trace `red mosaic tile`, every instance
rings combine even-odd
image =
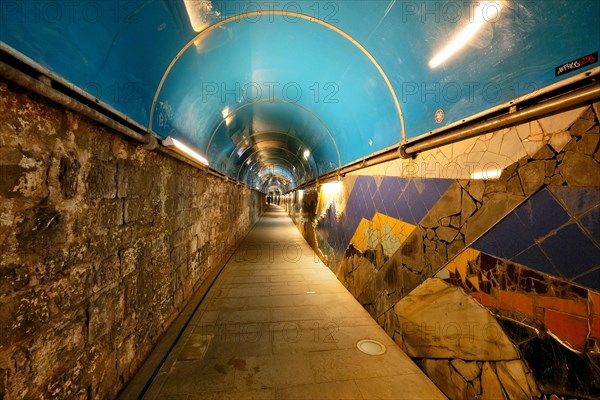
[[[485,306],[489,306],[493,305],[493,300],[491,296],[485,293],[481,292],[472,292],[471,295],[474,298],[480,303]]]
[[[518,311],[523,313],[529,316],[534,316],[533,296],[524,294],[511,292],[502,291],[498,291],[493,293],[498,301],[498,307],[506,310],[513,311]]]
[[[591,313],[596,315],[600,315],[600,294],[595,293],[590,291],[589,293],[589,297]]]
[[[591,321],[591,323],[590,336],[596,338],[600,339],[600,317],[593,317]]]
[[[577,350],[585,351],[585,349],[588,333],[588,319],[550,309],[547,309],[545,315],[545,324],[548,330],[549,330],[561,339],[566,341]]]
[[[537,306],[565,313],[586,317],[588,316],[588,306],[586,301],[577,301],[573,300],[547,296],[538,296],[536,302]]]

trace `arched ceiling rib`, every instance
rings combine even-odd
[[[400,142],[404,134],[411,139],[532,92],[598,65],[593,63],[573,72],[557,75],[555,68],[600,49],[600,2],[593,0],[508,0],[459,2],[451,0],[406,2],[382,0],[304,2],[176,0],[106,1],[89,3],[22,0],[2,9],[0,40],[143,125],[150,126],[160,137],[173,136],[199,151],[217,169],[235,178],[238,174],[249,184],[292,186]],[[486,19],[477,26],[477,34],[456,52],[445,47],[470,24],[477,22],[479,6],[486,10]],[[275,176],[263,173],[270,168],[281,168]],[[449,57],[437,63],[444,53]]]
[[[233,22],[238,23],[242,18],[252,23],[255,18],[261,19],[265,17],[273,18],[270,22],[275,21],[275,17],[282,19],[287,23],[293,22],[294,23],[300,20],[318,24],[336,33],[353,45],[366,56],[376,69],[388,88],[393,99],[401,127],[402,135],[402,139],[405,139],[405,135],[403,119],[401,107],[394,89],[385,72],[368,50],[355,39],[343,30],[333,24],[321,19],[317,16],[311,16],[288,10],[290,9],[282,10],[271,8],[267,10],[261,9],[254,11],[241,12],[238,14],[226,18],[200,29],[200,32],[185,45],[172,60],[162,77],[155,94],[151,110],[149,125],[151,130],[154,120],[153,116],[160,93],[165,82],[174,65],[189,48],[193,46],[201,46],[202,38],[214,30],[227,24]],[[204,1],[188,1],[186,1],[188,14],[190,11],[190,5],[195,3],[201,6],[208,3]]]
[[[286,102],[272,101],[263,102],[249,103],[244,107],[238,108],[237,112],[222,113],[226,116],[214,130],[209,140],[206,153],[215,167],[227,173],[235,172],[236,166],[245,162],[245,155],[249,149],[256,149],[266,147],[286,149],[292,156],[296,156],[312,173],[304,175],[315,177],[336,167],[340,164],[340,160],[337,145],[327,127],[311,113],[296,105]]]
[[[288,158],[277,155],[271,153],[267,158],[250,159],[239,167],[236,177],[239,180],[248,181],[248,175],[254,172],[254,175],[265,166],[270,167],[273,165],[277,165],[283,170],[288,171],[287,177],[295,183],[311,178],[310,176],[306,177],[307,173],[304,168],[300,169]]]

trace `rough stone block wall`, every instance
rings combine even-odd
[[[225,261],[235,245],[247,232],[261,213],[262,196],[248,188],[223,181],[168,156],[143,150],[119,135],[55,104],[4,82],[0,82],[0,399],[112,399],[131,377],[207,275]]]

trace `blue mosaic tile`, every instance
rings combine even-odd
[[[600,250],[584,233],[577,224],[572,223],[562,228],[554,235],[550,236],[545,240],[541,244],[542,249],[552,262],[555,267],[566,277],[572,277],[581,274],[600,263]]]
[[[585,214],[579,218],[580,223],[583,225],[586,230],[594,240],[597,243],[595,244],[600,246],[600,205]]]
[[[600,269],[589,273],[575,280],[575,282],[598,291],[600,291]]]
[[[404,190],[408,182],[408,180],[402,178],[392,177],[384,177],[380,185],[380,190],[384,197],[391,196],[399,196]]]
[[[396,212],[396,215],[389,215],[391,216],[414,225],[418,222],[414,218],[413,214],[411,213],[410,208],[404,196],[400,196],[394,204]]]
[[[496,241],[494,236],[489,233],[477,240],[472,246],[474,248],[479,251],[484,252],[497,257],[504,258],[502,250],[499,245]]]
[[[378,190],[373,196],[373,202],[375,209],[379,212],[387,215],[387,209],[386,211],[385,203],[383,199],[382,195]]]
[[[348,211],[348,215],[353,214],[358,214],[362,215],[366,214],[368,210],[367,203],[366,204],[364,193],[358,193],[354,202],[352,202],[351,207],[347,207]]]
[[[585,212],[594,206],[600,204],[600,191],[598,188],[576,187],[551,186],[550,189],[555,196],[564,204],[567,210],[571,215],[575,216]]]
[[[380,185],[379,190],[378,188],[378,193],[381,195],[382,199],[389,195],[391,189],[387,179],[385,178],[383,178]]]
[[[509,215],[473,245],[475,249],[503,258],[511,259],[516,255],[520,253],[527,248],[534,244],[533,238],[519,218],[514,213]]]
[[[411,179],[402,179],[405,181],[404,184],[402,191],[402,193],[404,193],[408,187],[409,185],[413,180]]]
[[[426,183],[427,179],[421,178],[416,178],[418,179],[413,179],[412,181],[416,190],[420,197],[426,186],[425,181]]]
[[[512,259],[517,263],[521,264],[541,272],[556,276],[561,276],[553,266],[551,262],[541,250],[537,244],[534,244],[517,255]]]
[[[368,193],[370,194],[371,198],[373,194],[378,191],[377,185],[375,180],[373,177],[369,177],[370,179],[369,178],[367,189],[368,187]]]
[[[417,182],[411,181],[407,186],[401,197],[404,199],[408,208],[408,212],[411,216],[410,220],[412,224],[418,223],[422,217],[426,214],[427,210],[423,203],[421,199],[421,195],[417,186]]]
[[[545,236],[553,230],[558,228],[566,223],[570,217],[550,193],[547,189],[543,189],[530,198],[527,202],[519,207],[516,212],[518,216],[523,223],[532,234],[534,238],[540,238]]]
[[[430,210],[434,204],[438,201],[441,196],[438,189],[433,181],[426,181],[424,188],[421,194],[421,198],[423,203],[427,210]]]
[[[431,185],[435,187],[437,190],[440,196],[444,194],[448,189],[452,183],[454,181],[450,179],[434,179],[436,180],[431,180]]]
[[[422,218],[427,214],[428,210],[424,204],[420,197],[414,200],[412,205],[408,205],[410,206],[410,210],[413,216],[414,224],[416,224],[421,221]]]
[[[356,179],[352,192],[352,193],[356,192],[358,194],[362,194],[367,190],[368,186],[368,177],[360,176]]]
[[[406,201],[409,207],[412,205],[415,200],[415,199],[419,197],[419,193],[416,187],[414,182],[411,181],[407,186],[405,190],[402,195],[402,196]]]
[[[344,233],[344,237],[351,238],[359,224],[362,219],[361,215],[356,213],[352,213],[342,217],[339,224],[343,225],[339,229]],[[334,219],[336,224],[337,224],[337,220]]]
[[[360,213],[362,217],[371,220],[375,214],[376,210],[371,197],[366,195],[363,199],[363,202],[364,206],[361,210]]]
[[[397,178],[384,178],[380,186],[379,192],[381,196],[383,203],[383,207],[385,208],[387,215],[395,216],[391,214],[397,214],[395,204],[395,202],[401,193],[405,186],[405,181]]]

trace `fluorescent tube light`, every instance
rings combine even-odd
[[[496,179],[500,177],[502,173],[502,169],[492,169],[490,170],[486,170],[474,172],[471,175],[471,179],[475,180],[490,179]]]
[[[474,10],[474,14],[465,28],[445,47],[429,61],[429,67],[433,69],[448,59],[461,49],[476,33],[487,21],[494,20],[499,16],[501,8],[501,1],[484,1]]]
[[[176,151],[185,155],[206,165],[210,165],[209,164],[208,160],[197,153],[189,147],[181,142],[169,136],[162,141],[163,146],[169,147],[173,147]]]

